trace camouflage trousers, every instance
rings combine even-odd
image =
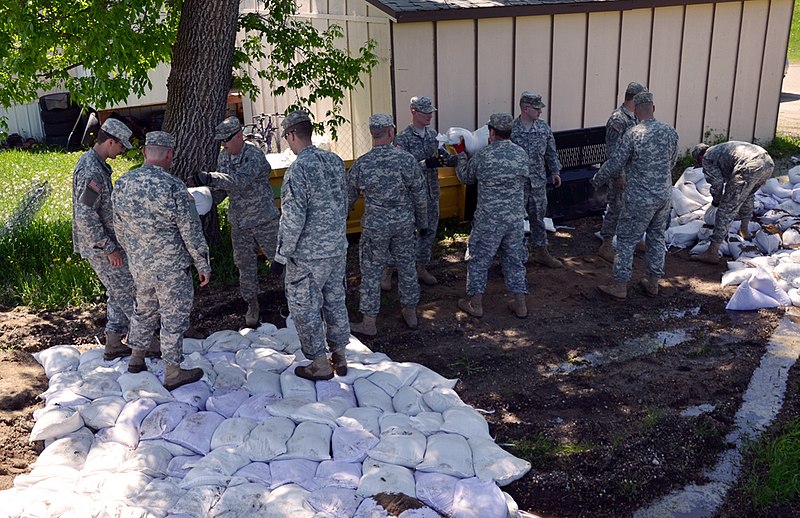
[[[632,275],[633,259],[635,247],[646,231],[646,256],[645,254],[647,276],[661,278],[664,274],[665,244],[665,233],[669,220],[671,208],[671,198],[650,201],[634,200],[629,198],[625,200],[616,231],[617,243],[613,266],[613,277],[616,282],[627,283]]]
[[[526,186],[526,210],[528,215],[531,235],[530,239],[533,246],[547,246],[547,235],[544,222],[547,211],[547,206],[546,185],[536,186],[531,186],[529,182]]]
[[[759,161],[751,167],[734,176],[725,183],[724,192],[716,215],[714,228],[711,238],[711,243],[720,243],[727,237],[729,225],[734,219],[751,218],[753,213],[755,192],[772,176],[774,165],[773,161],[768,156],[768,160]]]
[[[466,292],[469,296],[486,291],[488,270],[495,255],[499,249],[505,286],[510,293],[527,293],[527,285],[525,264],[528,258],[528,254],[524,242],[523,220],[507,223],[500,223],[494,222],[490,225],[483,225],[479,222],[473,222],[473,227],[469,237],[466,256],[467,264],[467,275]]]
[[[427,201],[427,213],[429,228],[434,231],[428,236],[422,237],[417,234],[416,239],[416,262],[426,265],[430,262],[432,255],[432,250],[436,237],[436,232],[438,225],[440,211],[439,202],[439,191],[437,188],[432,194],[429,190]]]
[[[100,254],[86,258],[106,290],[107,300],[106,310],[107,314],[106,332],[124,335],[129,332],[130,321],[134,315],[135,293],[134,281],[130,272],[126,258],[122,267],[116,268],[110,266],[107,256]]]
[[[600,231],[601,238],[612,238],[616,233],[616,229],[623,205],[623,200],[622,191],[616,185],[614,181],[608,183],[607,192],[607,205]]]
[[[244,228],[232,226],[231,235],[234,262],[239,272],[240,294],[244,300],[248,301],[257,296],[259,292],[259,285],[257,271],[259,247],[270,260],[274,257],[277,245],[277,234],[280,220],[276,218],[256,227]]]
[[[374,317],[379,314],[381,291],[380,286],[381,276],[384,269],[393,257],[398,270],[399,288],[400,299],[402,306],[417,306],[420,296],[420,289],[415,266],[415,236],[413,227],[408,227],[404,229],[378,231],[367,229],[363,230],[359,244],[359,255],[361,274],[360,299],[360,313]]]
[[[331,352],[344,349],[349,341],[350,332],[349,321],[345,301],[345,285],[346,255],[320,259],[302,259],[290,258],[287,262],[285,272],[285,289],[289,310],[294,320],[303,353],[309,360],[325,353],[327,342]]]
[[[160,318],[160,340],[162,356],[166,363],[179,364],[183,361],[183,335],[189,326],[189,318],[192,307],[194,290],[190,267],[181,270],[134,272],[134,279],[136,283],[136,305],[128,338],[129,346],[133,349],[147,349],[154,333],[159,327]]]

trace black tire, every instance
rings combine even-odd
[[[68,121],[73,122],[81,115],[81,109],[78,105],[64,110],[44,110],[40,111],[40,116],[43,124],[58,124],[68,122]]]
[[[57,148],[67,149],[69,135],[64,135],[60,136],[45,136],[45,142],[48,146],[59,147]]]
[[[55,136],[68,135],[72,132],[76,122],[77,118],[76,118],[69,121],[57,123],[45,123],[43,126],[45,135],[50,136]]]

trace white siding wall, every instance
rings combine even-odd
[[[37,102],[24,105],[16,105],[6,109],[0,108],[0,118],[5,117],[8,128],[6,131],[9,134],[17,133],[26,138],[32,137],[38,140],[44,140],[44,132],[39,113],[39,107]]]

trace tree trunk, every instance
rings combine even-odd
[[[215,170],[219,150],[213,138],[214,128],[224,118],[228,94],[232,86],[232,71],[239,10],[239,0],[185,0],[183,4],[176,42],[173,48],[170,74],[168,80],[167,104],[163,128],[176,137],[175,157],[170,171],[180,178],[185,179],[199,170]],[[215,209],[203,220],[207,238],[212,242],[219,242],[219,232]]]

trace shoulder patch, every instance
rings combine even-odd
[[[619,123],[615,122],[611,125],[611,127],[614,131],[619,132],[621,133],[623,128],[622,127]]]

